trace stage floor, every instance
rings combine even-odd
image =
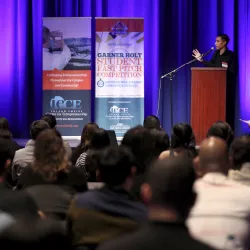
[[[68,142],[71,148],[76,148],[80,143],[80,136],[79,139],[68,139],[64,138],[63,140]],[[13,138],[13,140],[17,142],[19,146],[23,148],[30,139],[21,139]],[[121,142],[121,138],[116,138],[117,141],[115,141],[111,139],[111,145],[116,145],[118,144],[119,146]]]
[[[80,138],[79,140],[77,139],[76,139],[72,140],[74,139],[68,140],[69,139],[64,139],[65,142],[66,140],[69,144],[71,148],[74,148],[78,146],[80,142]],[[13,140],[17,142],[20,147],[25,147],[25,146],[29,139],[17,139],[13,138]]]

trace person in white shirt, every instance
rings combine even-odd
[[[50,32],[50,31],[47,27],[43,26],[43,70],[52,70],[56,69],[61,70],[67,65],[71,58],[71,52],[67,45],[65,44],[63,38],[60,42],[60,46],[62,50],[62,52],[58,54],[52,53],[49,50],[49,43],[50,37],[55,40],[56,37],[61,37],[62,39],[63,35],[62,32],[58,31],[54,31]]]
[[[197,195],[197,201],[190,214],[187,224],[189,228],[191,235],[195,238],[217,249],[249,249],[250,244],[250,188],[227,178],[227,174],[230,167],[228,153],[228,149],[226,144],[223,140],[214,137],[210,137],[201,144],[198,160],[198,168],[199,176],[203,176],[195,182],[194,188]]]
[[[236,138],[232,144],[230,150],[230,158],[232,162],[233,167],[234,168],[230,170],[228,175],[230,179],[237,181],[244,185],[250,186],[250,136],[242,136],[237,138]]]
[[[15,183],[21,174],[24,168],[28,167],[29,165],[33,163],[34,159],[34,153],[35,141],[40,132],[45,131],[43,130],[49,129],[49,126],[47,122],[41,120],[35,121],[31,124],[30,131],[31,138],[27,143],[24,148],[20,149],[15,152],[14,158],[12,164],[12,178]]]

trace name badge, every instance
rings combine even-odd
[[[224,68],[228,68],[228,63],[226,62],[222,62],[222,67]]]

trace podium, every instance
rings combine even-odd
[[[223,68],[213,68],[211,67],[201,68],[194,67],[190,69],[192,73],[191,78],[192,78],[191,95],[191,125],[193,129],[196,139],[197,146],[199,145],[206,136],[208,130],[214,122],[221,120],[222,121],[226,121],[226,77],[227,69]]]

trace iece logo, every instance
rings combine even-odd
[[[82,108],[82,104],[81,100],[65,100],[60,96],[56,96],[50,100],[50,108],[53,109],[80,109]]]
[[[120,108],[117,106],[113,106],[110,108],[110,112],[113,113],[128,113],[128,108]]]

